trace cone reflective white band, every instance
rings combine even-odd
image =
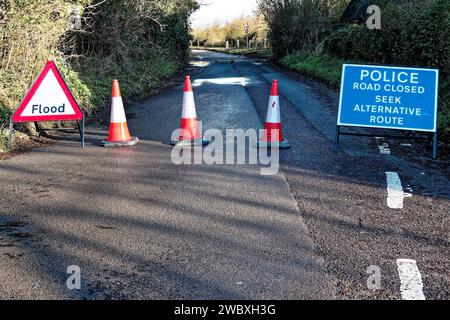
[[[273,80],[271,88],[265,125],[265,129],[257,145],[261,147],[268,146],[277,146],[284,149],[290,148],[288,141],[283,137],[282,130],[279,93],[277,80]]]
[[[204,145],[208,143],[208,141],[203,139],[200,133],[199,126],[195,104],[194,94],[192,88],[190,76],[185,77],[184,87],[183,102],[181,124],[178,139],[171,142],[175,144],[182,143],[199,144]]]
[[[111,112],[111,123],[125,123],[127,122],[122,99],[121,97],[113,97],[112,99]]]
[[[137,144],[139,140],[137,137],[132,137],[130,134],[127,123],[126,118],[123,102],[121,95],[120,88],[118,80],[113,80],[112,92],[111,109],[111,117],[109,135],[107,139],[103,142],[106,147],[114,147],[131,146]]]
[[[182,118],[185,119],[196,119],[197,115],[195,105],[194,95],[192,91],[188,92],[184,92],[183,101]]]
[[[269,102],[267,115],[266,119],[266,123],[281,123],[281,119],[279,103],[279,96],[270,96]]]

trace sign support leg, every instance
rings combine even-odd
[[[340,137],[341,127],[338,125],[336,129],[335,145],[335,148],[339,148],[338,147],[340,141]]]
[[[438,139],[438,132],[435,132],[434,134],[433,151],[433,160],[436,160],[437,158]]]
[[[12,144],[14,124],[12,120],[12,117],[10,120],[9,132],[8,139],[8,149],[11,150],[12,150]]]
[[[80,124],[80,121],[77,121],[78,128],[79,130],[81,143],[81,147],[84,148],[85,146],[85,121],[84,117],[83,117]]]
[[[82,148],[85,148],[85,119],[83,116],[82,123]]]
[[[37,133],[39,138],[41,137],[41,130],[39,126],[38,122],[35,121],[34,123],[35,127]]]

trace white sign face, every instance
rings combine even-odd
[[[48,73],[37,90],[20,115],[21,117],[25,117],[49,115],[75,115],[75,111],[71,105],[68,98],[58,82],[55,75],[51,69]]]
[[[20,106],[13,116],[13,122],[48,121],[79,120],[83,119],[83,115],[66,84],[62,78],[54,63],[50,60],[22,102]]]

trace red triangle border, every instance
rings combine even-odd
[[[36,80],[31,87],[26,95],[13,115],[12,118],[13,123],[33,122],[50,121],[59,121],[78,120],[82,120],[84,117],[83,113],[79,107],[66,83],[62,77],[54,61],[48,61],[44,68]],[[30,116],[22,117],[21,115],[24,110],[30,101],[33,97],[47,75],[50,71],[54,71],[53,72],[61,88],[66,96],[76,114],[70,115],[54,115],[34,116]]]

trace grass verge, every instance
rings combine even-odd
[[[293,71],[295,71],[316,79],[334,88],[338,88],[340,84],[342,69],[344,63],[343,59],[332,57],[324,53],[319,53],[311,55],[303,53],[298,53],[289,55],[280,60],[281,65]]]

